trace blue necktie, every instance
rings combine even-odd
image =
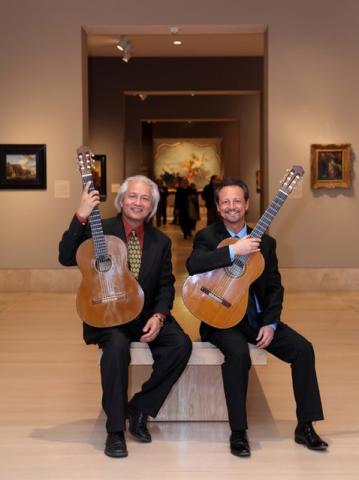
[[[249,324],[254,327],[257,327],[258,325],[257,321],[258,315],[257,307],[255,299],[255,295],[251,288],[249,290],[248,298],[248,302],[246,314],[248,319]],[[242,238],[238,235],[234,235],[233,238]]]
[[[248,303],[246,313],[248,321],[248,322],[252,327],[257,328],[258,324],[257,320],[258,316],[257,303],[256,305],[255,294],[250,287],[248,294]],[[233,238],[243,238],[238,235],[234,235]]]
[[[258,317],[258,313],[255,299],[255,295],[253,291],[249,290],[248,300],[248,304],[246,314],[248,319],[248,323],[253,327],[258,327],[257,319]]]

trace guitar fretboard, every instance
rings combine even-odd
[[[260,239],[268,228],[282,206],[288,197],[287,193],[281,190],[279,190],[276,195],[259,220],[252,231],[249,236]],[[244,255],[235,257],[234,263],[242,267],[246,263],[249,258],[249,255]]]
[[[105,260],[108,256],[108,251],[101,220],[100,213],[98,206],[96,206],[91,213],[89,219],[96,259],[101,260]],[[93,182],[93,178],[91,174],[82,176],[82,181],[85,186],[87,182],[91,181],[91,184],[89,188],[89,192],[95,190]]]
[[[263,214],[254,228],[250,234],[250,237],[261,238],[262,236],[269,227],[274,218],[284,203],[288,196],[289,195],[284,192],[280,190],[277,193],[277,194]]]

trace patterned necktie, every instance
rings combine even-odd
[[[131,271],[137,280],[139,274],[141,263],[141,248],[140,243],[135,231],[132,229],[128,244],[128,258]]]

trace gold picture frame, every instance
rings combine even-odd
[[[311,144],[311,185],[312,189],[321,189],[319,188],[333,189],[337,188],[348,189],[351,187],[351,144]]]

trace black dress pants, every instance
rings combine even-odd
[[[203,341],[209,341],[219,348],[225,357],[222,367],[222,374],[230,426],[232,430],[248,429],[246,409],[246,401],[249,371],[251,364],[248,343],[256,344],[256,339],[259,329],[251,327],[248,322],[247,316],[236,326],[228,329],[217,329],[204,324],[201,325],[201,335]],[[266,350],[278,358],[291,365],[292,382],[296,404],[296,413],[298,422],[307,422],[324,419],[315,367],[314,351],[310,342],[287,325],[281,322],[277,327],[272,341]]]
[[[125,325],[107,328],[97,328],[84,325],[84,338],[87,344],[97,344],[103,351],[101,359],[101,378],[103,394],[102,399],[102,405],[107,417],[106,428],[108,432],[116,432],[125,430],[126,412],[127,408],[128,370],[130,359],[130,341],[138,341],[142,335],[145,322],[136,320]],[[140,392],[136,393],[132,399],[131,404],[146,414],[155,418],[172,387],[180,376],[188,362],[192,349],[192,342],[173,318],[168,317],[155,340],[148,344],[154,360],[152,373],[149,379],[143,384]]]

